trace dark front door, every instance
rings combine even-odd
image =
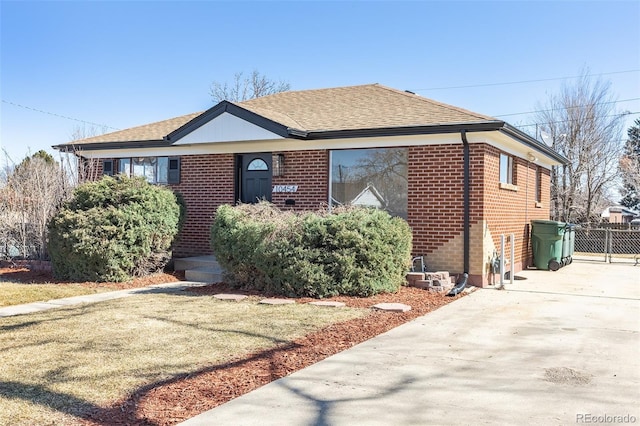
[[[255,154],[244,154],[239,160],[239,165],[240,201],[244,203],[255,203],[263,199],[271,202],[272,166],[272,157],[271,153],[259,153]]]

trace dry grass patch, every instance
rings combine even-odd
[[[134,296],[112,301],[64,308],[28,315],[0,319],[0,400],[0,424],[73,424],[85,412],[126,397],[142,386],[242,357],[254,351],[287,344],[293,340],[330,324],[364,316],[369,310],[347,308],[339,309],[326,309],[300,304],[277,306],[258,305],[254,297],[238,303],[219,301],[209,296],[194,296],[187,293]]]
[[[31,284],[8,282],[0,282],[0,307],[43,301],[54,299],[90,294],[106,291],[113,291],[109,288],[91,288],[77,284]]]

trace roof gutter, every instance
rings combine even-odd
[[[106,142],[84,143],[75,144],[71,143],[67,144],[53,145],[52,148],[66,153],[73,153],[85,151],[95,151],[117,149],[150,148],[166,147],[171,146],[169,142],[165,140],[148,140],[146,141],[124,142]]]
[[[342,130],[315,130],[307,131],[288,127],[287,132],[289,136],[307,140],[328,139],[356,138],[365,137],[380,137],[403,136],[435,134],[458,133],[463,130],[478,132],[499,130],[506,124],[502,121],[496,120],[494,121],[486,121],[474,123],[455,123],[443,124],[437,123],[432,125],[418,126],[407,126],[380,128],[348,129]]]

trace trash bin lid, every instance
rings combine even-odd
[[[554,225],[560,227],[564,227],[569,224],[562,222],[550,220],[531,220],[532,224],[547,225],[552,226]]]

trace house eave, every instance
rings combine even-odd
[[[500,131],[509,136],[516,139],[525,145],[547,156],[560,164],[568,164],[569,160],[565,157],[558,153],[550,147],[509,124],[505,123]]]
[[[73,153],[85,151],[99,151],[103,150],[126,149],[149,148],[167,147],[171,144],[166,140],[141,140],[137,141],[118,141],[106,142],[86,143],[76,144],[70,143],[57,145],[53,145],[52,148],[66,153],[72,152]]]
[[[288,131],[289,136],[306,140],[329,139],[344,139],[355,138],[378,137],[405,136],[431,134],[439,134],[458,133],[463,130],[470,132],[492,131],[499,130],[506,124],[502,121],[489,121],[466,123],[454,123],[413,126],[356,129],[307,131],[289,128]]]

